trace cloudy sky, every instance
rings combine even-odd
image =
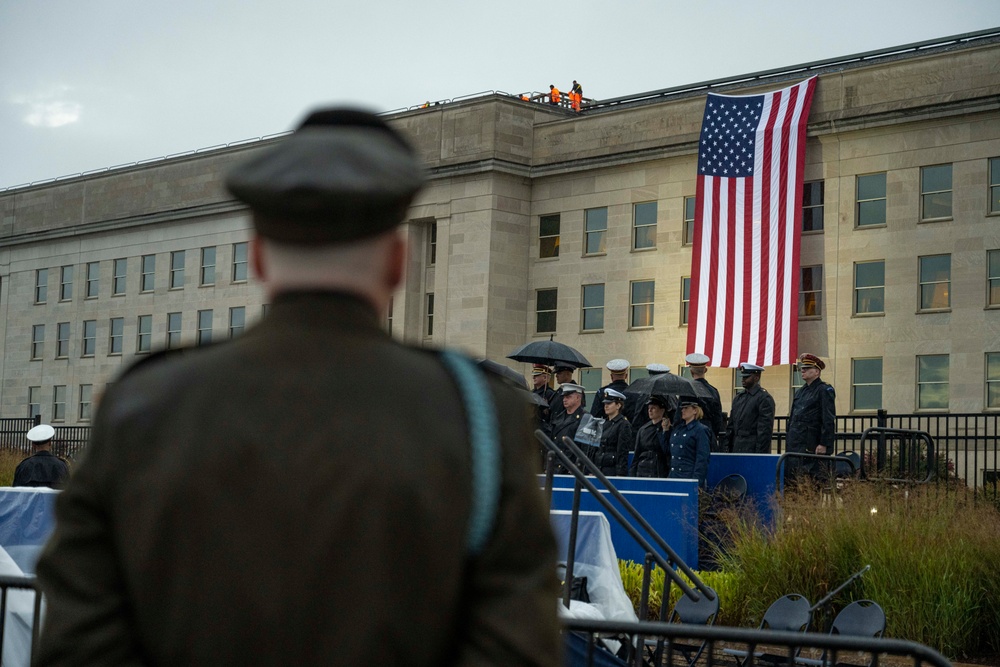
[[[549,82],[566,88],[574,78],[583,84],[586,97],[608,98],[818,60],[1000,26],[1000,0],[839,0],[833,3],[786,0],[624,0],[508,0],[491,3],[450,0],[345,2],[334,0],[175,0],[155,3],[136,0],[0,0],[0,188],[272,134],[290,129],[306,109],[321,103],[350,102],[385,111],[492,90],[514,93],[547,90]]]

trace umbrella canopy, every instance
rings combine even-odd
[[[487,359],[482,359],[476,363],[483,369],[498,376],[506,382],[518,388],[527,390],[528,386],[524,377],[516,371],[506,366],[494,361]]]
[[[636,421],[634,417],[643,407],[650,396],[656,394],[667,396],[695,396],[704,407],[708,404],[704,399],[711,398],[711,393],[708,388],[700,383],[669,372],[637,379],[623,392],[626,396],[626,414],[632,421]]]
[[[553,365],[560,364],[580,368],[591,367],[592,365],[579,351],[565,344],[551,340],[533,341],[519,347],[509,354],[507,358],[523,362]]]

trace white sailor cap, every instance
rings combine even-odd
[[[664,364],[657,363],[647,364],[646,369],[652,374],[656,374],[669,373],[671,369],[668,365]]]
[[[41,424],[34,427],[27,432],[26,437],[28,440],[34,443],[43,443],[52,439],[55,434],[54,428],[47,424]]]
[[[606,388],[603,393],[604,393],[604,397],[601,402],[624,401],[625,399],[625,395],[618,391],[610,388]]]
[[[747,362],[744,362],[739,365],[740,370],[743,375],[749,375],[755,373],[760,373],[764,371],[764,368],[758,365]]]
[[[701,353],[691,353],[685,357],[686,363],[690,366],[707,366],[711,359],[706,355]]]
[[[611,359],[606,365],[609,371],[616,373],[621,373],[626,371],[629,369],[630,365],[629,361],[625,359]]]
[[[576,384],[570,383],[564,383],[559,387],[563,394],[576,393],[585,394],[585,389],[581,386]]]

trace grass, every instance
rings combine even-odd
[[[0,449],[0,486],[11,486],[15,470],[17,466],[26,456],[23,452],[10,450]]]

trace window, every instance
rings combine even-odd
[[[48,269],[36,269],[34,296],[34,302],[37,304],[42,304],[46,303],[47,299]]]
[[[798,364],[793,364],[791,368],[791,392],[793,400],[798,390],[805,386],[805,382],[801,375],[801,371],[797,365]]]
[[[33,418],[40,415],[41,387],[37,386],[28,387],[28,417]]]
[[[185,251],[173,251],[170,257],[170,276],[169,285],[170,289],[182,289],[184,285],[185,257]]]
[[[153,291],[155,286],[155,255],[145,255],[141,257],[141,271],[140,292],[146,292]]]
[[[143,315],[138,317],[137,334],[137,353],[147,353],[151,351],[152,331],[152,315]]]
[[[585,210],[585,254],[589,255],[606,253],[607,222],[608,218],[607,212],[607,208],[597,208]]]
[[[641,368],[633,367],[629,369],[628,377],[630,383],[635,381],[641,378],[646,378],[650,376],[649,371],[645,368]]]
[[[917,409],[947,409],[949,405],[949,355],[926,355],[917,357]]]
[[[201,249],[201,254],[199,284],[202,286],[210,286],[215,284],[216,252],[216,247],[206,247]]]
[[[45,324],[40,324],[38,325],[33,325],[32,330],[31,359],[36,360],[41,359],[44,352]]]
[[[84,357],[94,356],[96,352],[96,320],[88,320],[83,322],[83,330],[81,350],[81,356]]]
[[[64,266],[60,268],[60,280],[59,301],[67,301],[72,299],[73,273],[73,266]]]
[[[800,268],[799,313],[799,318],[820,318],[822,305],[822,266],[809,266]]]
[[[167,314],[167,324],[166,347],[168,349],[179,347],[181,343],[182,321],[182,314],[177,312]]]
[[[428,265],[436,265],[437,237],[437,222],[433,222],[429,224],[428,235]]]
[[[739,367],[733,369],[732,374],[732,394],[734,397],[745,390],[742,385],[742,373]]]
[[[239,282],[246,281],[248,276],[247,271],[247,260],[248,244],[244,242],[233,244],[233,255],[232,282]]]
[[[603,369],[599,368],[585,368],[580,370],[580,385],[584,388],[586,403],[588,405],[592,405],[596,393],[601,387],[603,383]]]
[[[56,358],[65,358],[69,356],[70,334],[70,323],[66,322],[57,324],[57,337]]]
[[[696,197],[684,197],[684,203],[683,234],[683,245],[692,245],[694,241],[696,203]]]
[[[682,360],[682,361],[678,366],[680,376],[687,379],[693,379],[691,372],[690,367],[686,365],[686,362]]]
[[[433,335],[434,315],[434,293],[427,293],[425,296],[426,311],[425,320],[425,336],[429,337]]]
[[[92,385],[88,384],[80,385],[79,392],[79,421],[89,421],[91,417],[92,393]]]
[[[124,318],[118,318],[111,318],[109,324],[109,355],[122,355],[123,348]]]
[[[691,277],[682,277],[681,294],[681,298],[680,305],[681,309],[680,316],[680,325],[686,325],[689,323],[690,305],[690,299]]]
[[[879,225],[885,225],[887,220],[886,211],[886,173],[881,173],[858,176],[856,184],[857,188],[856,201],[856,226],[861,227]]]
[[[558,289],[544,289],[536,291],[536,333],[548,333],[555,332],[557,328],[557,313]]]
[[[554,258],[559,256],[560,238],[560,214],[540,216],[539,229],[539,258]]]
[[[1000,213],[1000,157],[989,159],[989,202],[988,213],[993,214]]]
[[[113,265],[112,295],[125,295],[126,289],[127,259],[114,259]]]
[[[854,315],[875,314],[884,314],[884,260],[870,262],[856,263],[854,267],[854,311]]]
[[[820,181],[804,182],[803,188],[802,211],[803,215],[802,222],[802,232],[821,232],[824,228],[824,201],[825,181]]]
[[[925,167],[921,168],[921,220],[948,218],[952,216],[952,164]]]
[[[851,409],[855,411],[871,411],[881,409],[882,405],[882,385],[883,359],[879,358],[866,358],[852,359]]]
[[[199,310],[197,314],[197,335],[196,344],[201,345],[210,343],[212,339],[213,321],[213,310]]]
[[[99,286],[100,262],[91,262],[86,264],[86,275],[85,298],[95,298],[99,296]]]
[[[582,329],[585,331],[594,331],[603,330],[604,326],[604,308],[605,284],[582,285]]]
[[[988,408],[1000,408],[1000,352],[986,353],[986,402],[985,406]]]
[[[243,333],[245,326],[245,307],[234,307],[229,309],[229,337],[234,338]]]
[[[933,255],[919,258],[920,304],[920,310],[934,310],[950,308],[950,277],[951,255]]]
[[[651,249],[656,247],[657,202],[647,202],[635,204],[633,208],[633,249],[637,250],[644,249]]]
[[[987,306],[1000,306],[1000,250],[989,250],[987,253]]]
[[[67,387],[64,385],[55,385],[53,393],[53,421],[65,421],[65,415],[67,395]]]
[[[655,281],[632,281],[630,285],[630,328],[648,328],[654,325],[654,301]]]

